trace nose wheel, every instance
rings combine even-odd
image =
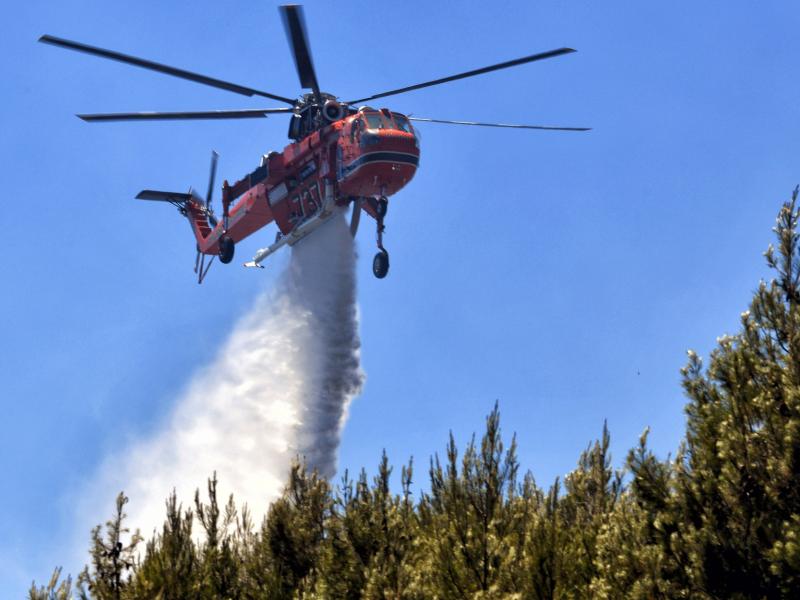
[[[388,252],[383,245],[383,234],[385,230],[384,219],[388,210],[388,201],[386,197],[380,197],[374,206],[377,218],[377,244],[379,251],[374,257],[373,262],[373,273],[376,278],[381,279],[385,278],[389,270],[389,256]]]
[[[373,262],[373,273],[376,278],[382,279],[388,274],[389,266],[389,257],[388,253],[385,249],[381,249],[374,257]]]

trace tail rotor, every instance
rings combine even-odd
[[[204,204],[204,212],[210,226],[213,228],[217,226],[218,222],[214,215],[211,205],[218,160],[219,156],[217,152],[212,149],[212,153],[208,186]],[[198,244],[194,271],[198,276],[198,283],[202,283],[213,261],[213,256],[206,266],[205,261],[205,254],[202,253]]]
[[[218,223],[211,206],[217,166],[219,156],[217,152],[212,151],[208,188],[204,199],[197,191],[190,187],[187,193],[181,193],[148,189],[140,191],[136,198],[142,200],[166,202],[176,207],[181,215],[189,218],[192,223],[196,237],[206,239],[211,231],[195,217],[201,219],[205,217],[211,229],[216,228]],[[202,283],[215,257],[206,262],[206,256],[198,243],[194,271],[198,277],[198,283]],[[221,249],[219,255],[221,262],[228,263],[233,259],[233,240],[223,232],[219,239]],[[223,214],[225,227],[227,227],[227,206],[225,200],[225,194],[223,194]]]

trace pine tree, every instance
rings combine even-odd
[[[192,537],[193,514],[191,510],[182,511],[174,490],[166,502],[166,518],[160,533],[147,542],[144,558],[131,581],[130,597],[139,598],[157,598],[161,600],[178,600],[197,597],[200,587],[199,567],[196,549]]]
[[[564,485],[566,493],[558,506],[561,534],[560,574],[557,590],[560,597],[581,598],[590,597],[590,584],[597,574],[595,562],[597,538],[608,514],[613,508],[618,498],[621,487],[620,474],[611,472],[609,452],[610,436],[605,423],[601,438],[581,454],[577,468],[567,475]]]
[[[521,499],[525,506],[526,524],[523,542],[522,581],[523,597],[535,600],[549,600],[557,597],[558,586],[561,580],[563,536],[560,515],[558,511],[560,486],[557,478],[546,496],[536,486],[532,476],[528,474],[523,482]]]
[[[367,579],[364,596],[368,600],[409,600],[423,598],[413,586],[417,573],[417,563],[414,551],[418,535],[418,527],[411,496],[413,461],[401,469],[401,496],[391,496],[389,488],[389,477],[391,473],[387,456],[384,452],[374,484],[373,501],[379,517],[378,540],[378,549],[367,571]]]
[[[677,490],[681,520],[680,538],[690,562],[687,572],[694,590],[713,597],[748,598],[800,594],[796,556],[796,524],[800,514],[800,487],[797,479],[800,468],[800,264],[799,260],[797,190],[782,208],[774,230],[778,239],[778,250],[770,246],[765,258],[777,277],[759,285],[748,311],[741,315],[742,332],[721,338],[705,372],[697,354],[690,353],[689,363],[683,372],[685,389],[689,397],[686,447],[678,466]]]
[[[272,504],[263,525],[257,551],[262,557],[262,565],[266,570],[262,591],[270,598],[280,599],[311,594],[315,588],[322,542],[325,536],[325,524],[330,514],[332,503],[329,484],[315,472],[308,473],[304,465],[295,462],[291,468],[289,481],[283,495]]]
[[[437,455],[431,462],[430,474],[431,486],[430,495],[423,495],[420,507],[420,519],[427,532],[427,546],[432,562],[429,566],[430,585],[437,590],[439,598],[508,598],[519,591],[515,589],[516,579],[509,572],[516,563],[520,544],[513,534],[518,530],[512,523],[517,514],[510,508],[516,492],[518,467],[515,438],[505,453],[501,437],[499,408],[496,403],[494,409],[486,419],[486,429],[479,449],[473,439],[467,447],[459,469],[457,449],[452,434],[447,449],[447,463],[443,469]]]
[[[217,480],[215,472],[207,482],[208,504],[201,502],[199,490],[195,492],[195,506],[196,516],[206,534],[206,539],[202,545],[200,554],[201,560],[200,569],[201,577],[200,598],[214,599],[223,598],[235,598],[241,595],[239,576],[239,562],[230,529],[237,519],[237,513],[232,495],[222,511],[217,500]]]
[[[591,584],[592,595],[598,598],[664,599],[688,597],[686,584],[672,548],[672,540],[676,530],[674,501],[671,492],[673,471],[670,462],[660,462],[647,447],[648,428],[642,435],[638,447],[629,452],[626,465],[632,476],[629,488],[622,493],[598,534],[595,562],[596,575]]]
[[[71,600],[74,598],[73,594],[72,579],[68,575],[66,579],[60,581],[62,567],[57,567],[54,571],[49,582],[46,586],[37,587],[33,582],[28,594],[28,600]],[[89,600],[87,595],[83,589],[79,587],[77,590],[79,600]]]
[[[123,509],[128,499],[121,491],[117,498],[115,515],[106,524],[106,535],[104,540],[101,534],[102,527],[99,525],[92,530],[92,545],[90,552],[92,566],[85,569],[78,578],[79,584],[86,584],[92,597],[98,600],[120,600],[128,582],[127,574],[134,570],[136,546],[142,539],[137,529],[131,537],[126,546],[122,537],[130,531],[124,524],[126,516]]]

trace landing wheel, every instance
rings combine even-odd
[[[373,260],[373,273],[377,279],[381,279],[387,276],[389,269],[389,256],[387,250],[381,249],[375,256]]]
[[[219,260],[224,264],[228,264],[233,260],[235,247],[234,241],[229,236],[222,236],[219,241]]]
[[[376,211],[377,215],[381,220],[385,217],[388,211],[388,201],[386,197],[380,197],[377,201],[376,206]]]

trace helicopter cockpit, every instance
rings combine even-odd
[[[419,143],[417,132],[412,126],[409,119],[404,115],[384,109],[378,110],[367,107],[361,107],[357,112],[357,117],[352,121],[350,129],[350,139],[352,143],[358,140],[360,147],[372,146],[381,140],[392,139],[399,141],[400,139],[413,140],[417,148]]]
[[[408,118],[400,113],[395,112],[391,112],[387,109],[376,110],[368,108],[361,108],[358,112],[361,117],[361,126],[365,129],[372,132],[376,130],[390,130],[401,131],[412,135],[416,134]]]

